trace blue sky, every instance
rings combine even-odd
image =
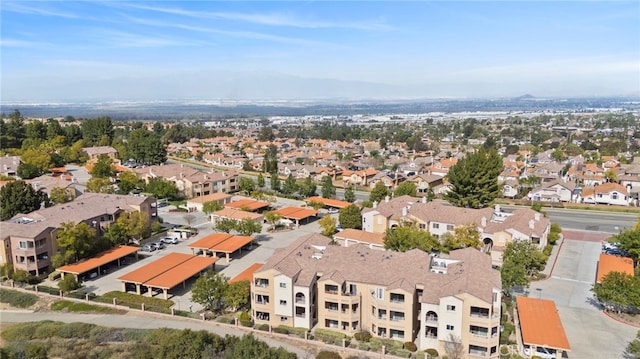
[[[307,2],[127,1],[19,1],[3,0],[1,4],[1,100],[45,100],[106,99],[116,100],[183,99],[251,99],[368,98],[475,97],[517,96],[528,93],[538,96],[585,96],[640,95],[640,2],[520,1],[481,2],[417,1],[410,2],[314,1]]]

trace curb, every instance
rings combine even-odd
[[[629,323],[618,318],[612,315],[605,311],[602,311],[603,314],[608,317],[620,323],[636,328],[640,328],[640,325]]]

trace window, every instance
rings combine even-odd
[[[454,230],[454,226],[452,225],[447,225],[447,229],[448,231],[452,231]]]
[[[287,287],[286,283],[279,283],[279,287],[282,288],[286,288]]]
[[[384,289],[382,288],[377,288],[375,293],[376,299],[381,300],[385,299],[384,298]]]
[[[287,301],[285,300],[280,300],[280,305],[287,305]]]
[[[456,308],[455,305],[447,305],[447,311],[455,311]]]
[[[287,322],[288,318],[285,316],[281,316],[280,319],[281,322]]]
[[[449,324],[446,325],[446,330],[452,331],[454,330],[454,326]]]
[[[419,229],[426,229],[426,225],[424,223],[420,223],[419,225]]]
[[[432,228],[435,229],[439,229],[439,223],[432,223]]]
[[[611,197],[613,200],[617,200],[618,198],[618,194],[617,192],[613,192],[611,196]]]
[[[404,331],[400,330],[391,329],[390,332],[390,337],[393,339],[404,339]]]

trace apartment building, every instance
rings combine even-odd
[[[99,234],[106,227],[115,221],[122,213],[137,211],[143,213],[151,220],[157,216],[155,204],[156,198],[93,193],[85,193],[73,201],[38,210],[27,214],[19,214],[7,221],[0,222],[0,239],[4,247],[0,251],[0,266],[11,262],[15,270],[25,270],[37,276],[49,273],[52,269],[51,257],[57,252],[57,232],[62,223],[70,222],[77,223],[84,222],[94,228]]]
[[[330,244],[330,239],[318,234],[311,234],[300,238],[286,248],[280,249],[259,269],[254,272],[251,288],[252,315],[257,324],[282,325],[311,329],[315,326],[342,332],[349,335],[365,330],[377,337],[414,342],[420,350],[433,348],[445,354],[447,346],[454,342],[463,347],[467,358],[492,358],[498,356],[500,316],[501,280],[499,271],[492,269],[490,257],[475,249],[470,248],[454,251],[445,258],[433,257],[418,249],[403,253],[371,249],[364,245],[339,246]]]
[[[494,265],[501,265],[503,248],[510,242],[517,240],[525,240],[536,244],[539,249],[543,249],[548,243],[547,239],[550,229],[550,220],[534,210],[525,208],[507,212],[501,210],[500,206],[478,209],[457,207],[439,202],[426,202],[425,198],[419,199],[409,196],[401,196],[393,199],[387,198],[380,203],[374,203],[374,207],[362,211],[362,229],[367,232],[378,233],[384,233],[387,229],[396,227],[404,223],[412,223],[419,228],[438,236],[448,233],[454,233],[456,227],[471,224],[477,226],[483,245],[482,251],[491,253]]]
[[[239,173],[232,171],[204,171],[180,164],[167,164],[134,169],[140,178],[148,182],[152,178],[162,178],[174,182],[179,191],[187,198],[191,198],[209,195],[209,194],[219,192],[229,193],[239,190]]]

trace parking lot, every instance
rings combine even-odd
[[[551,276],[545,280],[531,283],[530,290],[530,297],[549,299],[555,302],[567,336],[572,349],[569,354],[569,358],[622,358],[627,343],[635,338],[638,329],[616,321],[605,315],[599,308],[591,291],[596,275],[598,258],[601,252],[601,245],[600,241],[581,240],[579,235],[564,240],[558,254],[558,258]],[[585,232],[585,237],[589,236],[589,232]]]
[[[170,212],[171,206],[159,208],[158,214],[166,224],[186,225],[185,215],[191,215],[191,226],[197,228],[199,232],[196,236],[191,237],[176,244],[165,244],[163,249],[150,252],[140,252],[140,259],[120,268],[115,268],[107,274],[85,281],[85,290],[100,295],[112,291],[122,291],[122,284],[117,278],[123,275],[159,259],[171,252],[192,254],[191,250],[188,245],[215,232],[211,223],[207,221],[207,216],[201,212],[186,213],[182,212]],[[255,235],[256,239],[252,250],[248,251],[242,250],[242,254],[234,253],[229,264],[223,259],[216,262],[216,270],[231,278],[239,274],[253,264],[258,262],[263,263],[273,254],[276,249],[285,247],[303,235],[321,232],[317,219],[296,229],[272,233],[265,232],[268,225],[264,225],[262,233]],[[202,305],[191,302],[190,287],[196,279],[190,279],[187,283],[187,289],[182,289],[180,285],[175,289],[170,291],[170,299],[175,302],[175,309],[198,311],[202,309]],[[302,202],[286,199],[278,199],[276,206],[281,207],[294,205],[301,206]]]

